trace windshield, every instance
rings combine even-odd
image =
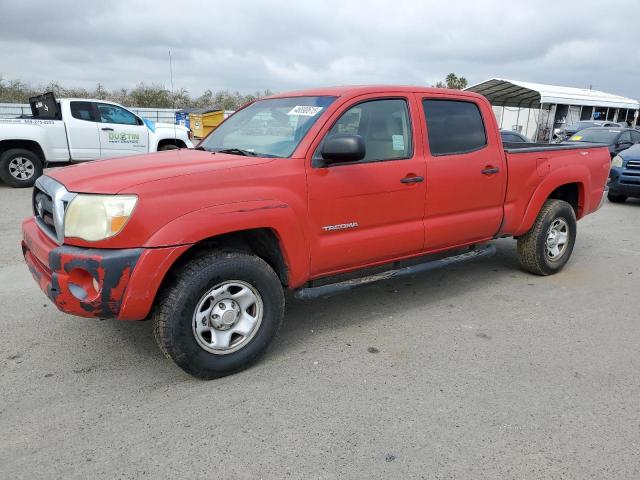
[[[312,126],[336,97],[324,96],[292,97],[260,100],[239,111],[227,119],[202,142],[198,147],[207,151],[266,157],[289,157]]]
[[[622,130],[594,128],[590,128],[579,132],[568,139],[571,141],[576,141],[592,143],[601,143],[610,144],[614,142],[616,138],[621,132]]]

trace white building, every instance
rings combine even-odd
[[[555,131],[580,120],[607,120],[620,123],[625,122],[630,126],[636,126],[640,104],[637,100],[627,98],[595,90],[548,85],[511,80],[494,78],[467,88],[467,90],[479,93],[487,97],[492,105],[500,128],[518,131],[538,142],[550,142]]]

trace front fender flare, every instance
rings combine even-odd
[[[277,200],[257,200],[212,206],[193,211],[173,220],[160,229],[145,243],[145,247],[153,248],[197,243],[221,235],[247,230],[264,228],[271,229],[277,236],[284,259],[288,269],[289,285],[295,287],[307,280],[309,266],[308,243],[298,216],[289,205]]]

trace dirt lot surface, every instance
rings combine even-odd
[[[163,358],[152,339],[150,323],[79,319],[58,312],[38,289],[21,259],[19,221],[30,213],[30,191],[0,187],[0,309],[0,478],[105,478],[332,479],[359,478],[640,479],[640,202],[606,206],[580,223],[577,246],[568,267],[557,276],[542,278],[523,273],[517,266],[514,241],[500,240],[496,257],[410,278],[366,287],[326,300],[289,303],[280,336],[262,361],[246,372],[211,382],[196,381]]]

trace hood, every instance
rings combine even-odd
[[[149,119],[143,117],[143,122],[148,128],[151,132],[155,132],[157,128],[167,129],[184,132],[190,130],[184,126],[176,124],[163,123],[159,123]]]
[[[174,128],[178,130],[185,131],[189,129],[185,127],[186,126],[176,124],[162,123],[154,122],[155,126],[155,128],[165,128],[173,130]]]
[[[140,184],[184,175],[201,174],[213,171],[223,171],[246,166],[272,162],[273,158],[252,157],[218,153],[214,154],[206,151],[186,149],[181,149],[141,155],[94,161],[51,170],[46,174],[61,183],[71,192],[113,194],[122,192],[126,193],[127,189]]]
[[[628,160],[640,160],[640,144],[637,144],[619,153],[619,157],[620,155],[625,161]]]

